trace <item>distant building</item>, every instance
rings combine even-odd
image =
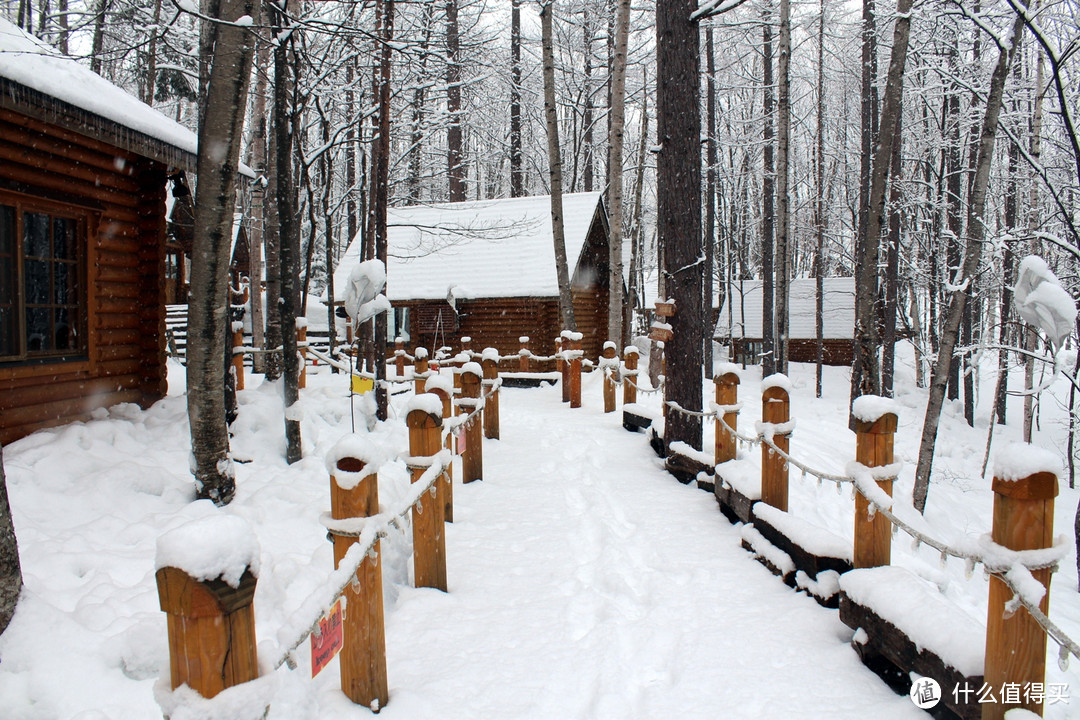
[[[462,336],[471,336],[473,348],[495,347],[503,355],[517,352],[520,336],[529,336],[534,354],[550,355],[562,326],[558,305],[559,289],[555,261],[549,196],[529,197],[391,208],[389,212],[387,285],[386,294],[395,309],[390,332],[406,337],[410,345],[435,349],[457,343]],[[586,357],[597,358],[607,337],[609,271],[608,224],[600,192],[567,194],[563,196],[566,248],[577,327],[582,334]],[[334,277],[336,291],[341,297],[349,274],[361,257],[361,241],[355,239],[340,261]]]
[[[195,168],[197,139],[193,133],[7,21],[0,18],[0,403],[0,442],[9,442],[40,428],[86,417],[95,409],[127,401],[147,406],[167,391],[165,362],[166,180],[171,173]]]
[[[733,361],[758,365],[762,349],[763,334],[762,329],[762,281],[758,280],[733,281],[726,293],[713,336],[715,341],[731,347]],[[824,364],[838,366],[851,365],[853,357],[855,278],[825,278],[824,283],[823,339]],[[791,280],[789,299],[789,360],[793,362],[817,362],[817,333],[816,329],[817,301],[816,278],[803,279]]]

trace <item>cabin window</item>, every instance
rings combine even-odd
[[[0,360],[6,361],[80,357],[86,354],[85,327],[84,276],[80,252],[87,226],[86,217],[30,203],[10,202],[0,199]]]

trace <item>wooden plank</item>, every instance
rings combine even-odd
[[[882,658],[899,671],[906,680],[912,672],[935,679],[942,687],[942,703],[964,720],[979,720],[982,716],[982,708],[978,700],[978,693],[973,693],[967,702],[956,702],[957,698],[964,699],[963,694],[953,697],[952,688],[965,686],[978,690],[983,684],[983,676],[965,676],[942,660],[939,656],[915,645],[902,630],[880,617],[869,608],[855,603],[841,590],[839,600],[839,613],[841,621],[853,629],[862,628],[868,638],[866,644],[852,644],[865,663],[871,666],[876,657]]]

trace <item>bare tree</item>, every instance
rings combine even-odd
[[[624,339],[623,316],[623,179],[622,164],[625,124],[625,88],[630,7],[630,0],[619,0],[616,8],[614,53],[612,67],[609,151],[608,164],[609,177],[608,194],[608,210],[610,221],[609,250],[609,280],[608,339],[620,344]]]
[[[510,197],[520,197],[524,195],[524,173],[522,163],[522,123],[521,102],[522,80],[521,55],[521,0],[512,0],[511,19],[511,83],[510,106]]]
[[[967,296],[967,285],[973,281],[981,256],[985,229],[983,221],[986,201],[986,193],[1005,85],[1024,22],[1023,15],[1018,15],[1008,36],[999,41],[999,56],[993,72],[980,134],[978,153],[967,218],[967,234],[964,262],[952,292],[942,333],[938,358],[934,366],[930,387],[930,396],[927,406],[913,491],[913,504],[920,513],[925,510],[940,417],[950,367],[957,342]]]
[[[6,478],[3,463],[3,449],[0,445],[0,635],[4,632],[14,613],[22,587],[22,577],[17,538],[14,527],[6,483]]]
[[[222,24],[213,23],[213,54],[203,116],[199,131],[198,180],[195,203],[187,357],[188,412],[194,465],[193,470],[199,496],[223,505],[231,501],[236,489],[230,457],[224,393],[224,368],[222,360],[225,353],[229,287],[228,264],[236,198],[241,137],[252,59],[252,32],[232,22],[244,16],[257,17],[258,0],[222,0],[213,19],[230,21]]]
[[[554,0],[543,0],[540,11],[542,43],[545,117],[546,117],[552,225],[555,256],[560,295],[559,299],[560,313],[564,329],[576,330],[572,294],[565,243],[562,200],[562,162],[559,141],[559,133],[555,91],[555,78],[553,36],[553,22]]]
[[[657,158],[657,192],[658,234],[664,249],[663,274],[669,295],[675,300],[676,309],[671,321],[673,339],[667,344],[666,351],[673,360],[668,366],[665,399],[689,410],[700,410],[702,401],[702,341],[704,325],[702,314],[701,207],[701,138],[699,27],[691,18],[696,9],[696,0],[673,0],[656,5],[658,143],[661,148]],[[680,441],[700,450],[702,439],[701,418],[675,411],[668,413],[665,434],[665,443]]]
[[[787,374],[788,370],[789,318],[789,280],[791,276],[791,255],[792,251],[790,198],[791,134],[790,67],[791,41],[790,0],[779,0],[778,72],[776,197],[777,207],[775,248],[776,260],[775,277],[776,371]]]
[[[463,164],[461,96],[460,35],[457,0],[446,0],[446,69],[448,125],[447,130],[449,197],[451,202],[466,200],[465,169]]]

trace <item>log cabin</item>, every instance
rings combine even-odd
[[[147,406],[166,394],[165,333],[165,206],[167,177],[178,171],[195,171],[197,140],[195,134],[8,22],[0,18],[0,442],[8,443],[37,429],[84,418],[96,409],[126,402]]]
[[[757,279],[731,282],[712,335],[715,341],[731,348],[730,356],[735,363],[759,364],[762,345],[762,282]],[[824,278],[823,346],[824,364],[839,366],[851,365],[853,358],[855,278]],[[791,280],[789,310],[789,361],[816,363],[817,355],[816,324],[816,278],[798,278]]]
[[[394,309],[390,334],[404,337],[410,346],[434,349],[456,345],[461,337],[471,337],[474,351],[493,346],[502,356],[518,353],[520,336],[529,336],[532,353],[549,357],[562,327],[558,304],[559,287],[555,263],[549,195],[392,208],[388,215],[388,258],[386,294]],[[583,334],[582,347],[587,358],[597,359],[607,338],[609,272],[608,225],[601,192],[565,194],[563,198],[566,249],[577,329]],[[335,286],[341,294],[351,271],[361,257],[362,241],[357,237],[340,260],[335,275]],[[624,326],[628,324],[630,310],[624,305]]]

